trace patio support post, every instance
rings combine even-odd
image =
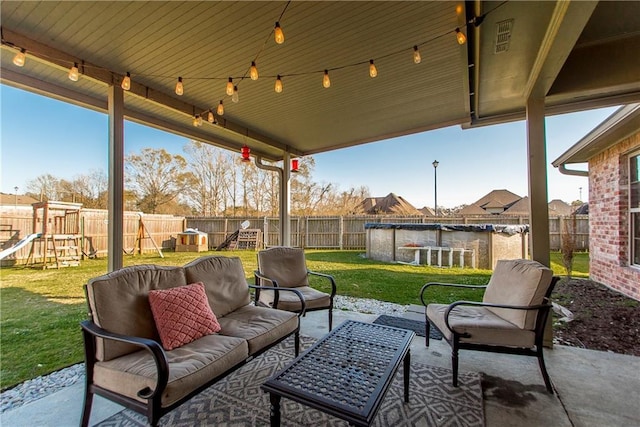
[[[546,145],[544,105],[544,97],[532,97],[528,98],[526,106],[529,190],[531,237],[531,251],[532,259],[548,267],[550,266],[550,254],[549,221],[547,195]]]
[[[279,217],[280,225],[279,242],[278,244],[282,246],[291,246],[290,213],[289,205],[290,197],[289,185],[290,175],[289,165],[290,161],[290,157],[288,152],[285,152],[283,159],[283,168],[263,164],[260,156],[255,157],[255,164],[260,169],[273,171],[278,173],[279,195]]]
[[[109,130],[108,165],[108,271],[112,272],[123,267],[123,249],[124,185],[124,95],[123,90],[118,84],[109,86],[108,95]]]

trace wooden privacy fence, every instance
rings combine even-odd
[[[280,219],[271,217],[192,217],[126,212],[124,219],[124,247],[127,254],[134,251],[151,252],[156,250],[154,244],[147,236],[151,236],[159,248],[173,250],[177,236],[188,227],[208,233],[209,249],[213,250],[230,234],[239,229],[244,221],[249,221],[248,228],[261,229],[265,248],[279,245]],[[291,217],[291,246],[318,249],[343,249],[364,250],[366,245],[365,223],[425,223],[470,224],[528,224],[528,217],[501,216],[467,217],[442,217],[436,218],[420,216],[388,216],[362,215],[358,216],[325,216]],[[91,209],[81,209],[82,254],[86,256],[104,256],[107,252],[108,214],[107,210]],[[28,235],[39,231],[33,229],[33,209],[29,207],[1,206],[0,211],[0,249],[9,248]],[[574,225],[571,217],[551,217],[549,221],[551,250],[560,250],[563,232],[568,225],[571,230]],[[577,215],[575,223],[575,250],[588,250],[588,215]],[[31,245],[27,245],[2,260],[3,264],[21,262],[27,259]],[[144,238],[136,242],[142,223],[145,228]]]

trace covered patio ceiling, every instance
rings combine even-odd
[[[253,155],[276,161],[289,155],[302,156],[452,125],[473,126],[524,119],[527,99],[533,94],[543,94],[546,115],[640,101],[640,2],[502,2],[480,1],[454,2],[83,2],[1,2],[2,35],[1,82],[107,113],[109,85],[119,85],[127,71],[131,74],[131,90],[125,93],[124,114],[127,119],[233,150],[248,145]],[[240,91],[237,104],[224,91],[229,76]],[[216,115],[217,124],[206,123],[206,112],[215,111],[221,100],[225,108],[224,115]],[[276,20],[284,30],[285,43],[276,45],[272,35]],[[27,51],[23,68],[11,64],[18,49]],[[76,83],[67,78],[68,69],[77,62],[81,76]],[[249,79],[249,67],[255,59],[260,75],[257,81]],[[178,97],[174,90],[178,77],[184,80],[184,95]],[[468,36],[466,43],[459,45],[456,39],[456,27]],[[323,89],[322,80],[325,68],[330,73],[331,87]],[[203,126],[194,127],[192,123],[195,114],[205,114]],[[374,59],[379,76],[369,77],[369,60]],[[273,91],[278,73],[284,86],[282,93]],[[413,60],[414,45],[418,47],[422,61],[416,65]]]

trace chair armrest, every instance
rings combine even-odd
[[[298,314],[298,318],[304,315],[306,311],[306,304],[303,296],[301,292],[293,288],[285,288],[277,286],[261,286],[248,284],[249,288],[256,289],[256,292],[259,292],[261,290],[274,290],[275,295],[274,296],[274,308],[276,308],[278,297],[278,292],[282,291],[295,293],[300,300],[301,304],[301,310]]]
[[[161,345],[157,342],[151,339],[124,335],[111,332],[101,328],[91,321],[87,320],[79,322],[84,332],[94,337],[115,341],[126,343],[141,347],[151,353],[155,363],[157,372],[157,380],[155,389],[151,390],[148,386],[137,393],[140,398],[147,399],[151,399],[160,396],[164,391],[167,385],[169,376],[169,367],[166,355]]]
[[[321,273],[309,270],[307,270],[308,275],[313,275],[326,278],[326,279],[330,280],[332,289],[331,296],[332,300],[336,293],[336,285],[334,277],[328,274]]]
[[[445,323],[448,329],[452,332],[454,331],[450,326],[449,321],[449,317],[450,313],[455,307],[463,305],[479,306],[509,309],[520,310],[549,310],[553,306],[549,303],[531,306],[520,306],[501,304],[488,303],[484,302],[462,301],[457,301],[451,304],[450,304],[445,312],[444,317]]]
[[[457,284],[448,283],[434,282],[430,282],[422,286],[420,293],[420,299],[423,305],[426,306],[429,304],[424,301],[424,294],[429,287],[435,286],[450,287],[455,288],[478,289],[486,289],[487,285],[479,285]]]

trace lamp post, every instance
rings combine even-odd
[[[15,192],[14,205],[14,207],[17,207],[17,202],[18,194],[17,194],[19,187],[17,186],[14,187]]]
[[[438,216],[437,207],[437,168],[439,164],[440,163],[436,160],[435,159],[432,163],[432,164],[434,168],[434,212],[436,217]]]

